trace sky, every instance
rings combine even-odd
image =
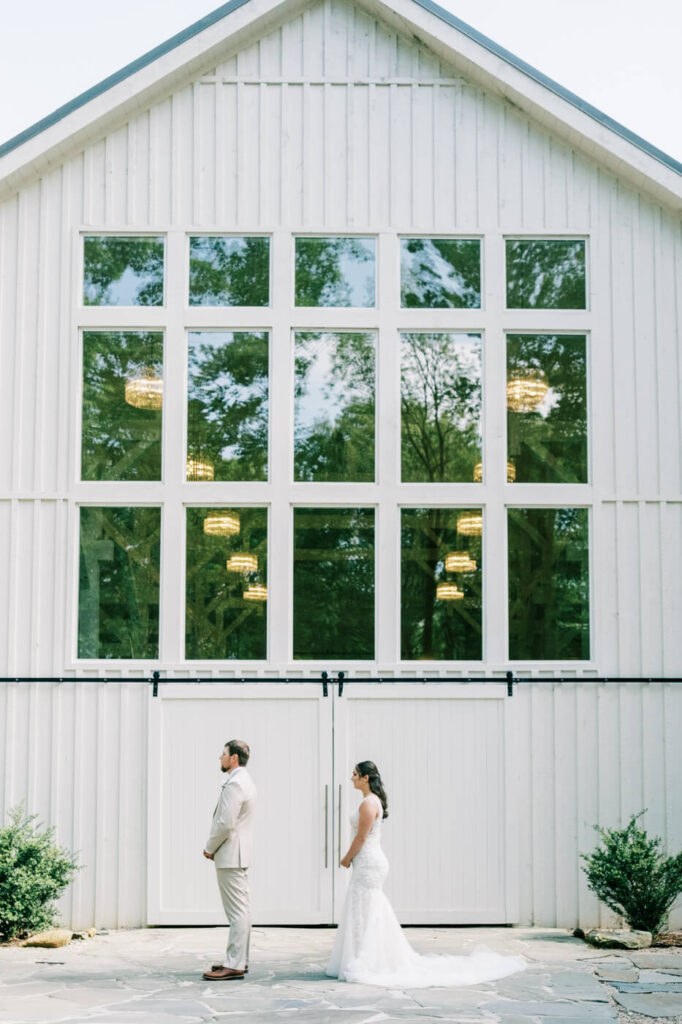
[[[557,0],[439,0],[452,13],[678,160],[682,160],[682,76],[680,72],[680,40],[682,36],[682,2],[676,0]],[[219,6],[221,0],[116,0],[115,4],[94,0],[35,0],[16,4],[4,1],[0,37],[0,142],[4,142],[73,97]]]

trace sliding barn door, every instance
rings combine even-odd
[[[332,920],[333,857],[331,772],[332,750],[332,694],[325,698],[320,684],[164,684],[150,701],[148,837],[148,920],[150,924],[223,924],[224,917],[217,889],[213,864],[201,856],[222,782],[218,759],[226,740],[245,739],[251,746],[249,769],[259,792],[255,842],[255,862],[249,873],[256,924],[326,924]]]
[[[389,800],[389,817],[383,827],[384,847],[391,865],[386,891],[402,924],[473,924],[514,922],[518,911],[510,894],[515,891],[516,866],[511,789],[505,767],[507,744],[505,736],[506,687],[493,684],[349,684],[335,699],[334,722],[335,817],[342,824],[336,852],[345,849],[350,841],[348,817],[360,799],[349,780],[353,765],[362,760],[375,760],[385,781]],[[338,919],[348,874],[337,867],[334,916]]]

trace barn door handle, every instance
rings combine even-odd
[[[341,835],[342,813],[342,785],[339,784],[338,816],[338,859],[340,863],[341,857]]]
[[[328,868],[328,797],[328,793],[329,789],[328,784],[325,784],[325,812],[324,810],[325,819],[325,869]]]

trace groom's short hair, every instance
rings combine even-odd
[[[249,746],[246,742],[239,740],[230,740],[225,743],[225,745],[229,750],[230,755],[237,755],[239,764],[241,766],[245,766],[248,762],[250,755],[250,750]]]

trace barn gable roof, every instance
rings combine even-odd
[[[634,185],[679,209],[682,205],[682,164],[453,15],[431,0],[359,0],[359,4],[377,17],[418,38],[444,60],[453,63],[479,85],[499,93],[530,116]],[[228,41],[240,46],[306,7],[306,0],[231,0],[84,92],[0,146],[0,196],[20,187],[32,174],[43,172],[112,121],[154,100],[181,79],[198,72]]]

